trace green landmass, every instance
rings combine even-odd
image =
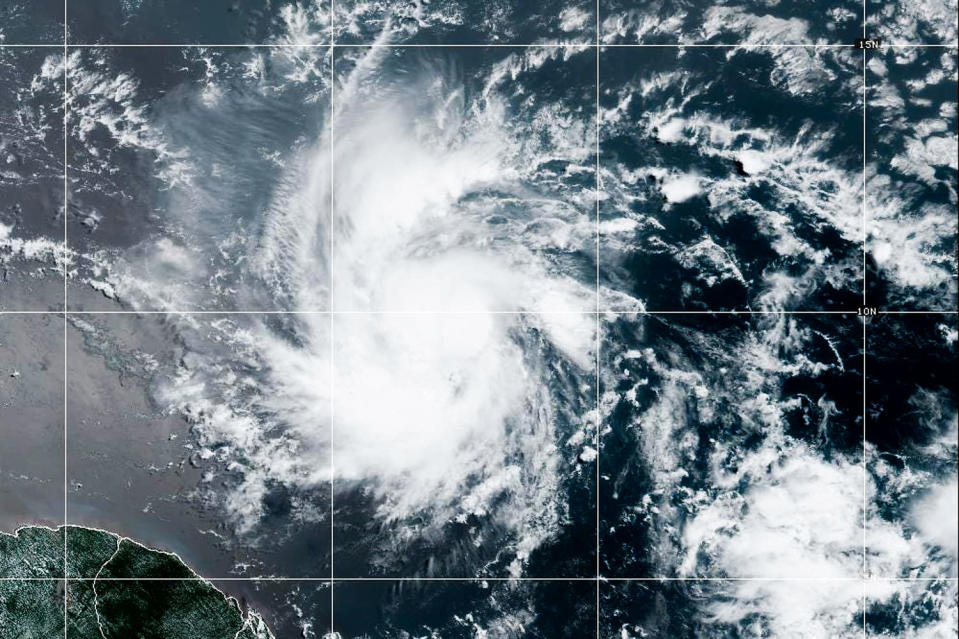
[[[77,526],[52,528],[23,527],[12,534],[0,533],[0,638],[45,639],[64,636],[64,622],[68,625],[68,636],[77,639],[274,639],[265,623],[255,611],[241,609],[238,603],[195,574],[175,555],[155,550],[109,532]]]

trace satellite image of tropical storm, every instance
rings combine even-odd
[[[0,0],[0,639],[959,639],[957,168],[957,4],[949,0]]]

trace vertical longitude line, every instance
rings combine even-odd
[[[863,378],[862,387],[863,400],[862,413],[862,461],[863,521],[862,594],[862,627],[863,639],[867,639],[867,591],[868,563],[867,520],[868,516],[867,483],[868,474],[867,461],[867,441],[866,437],[867,421],[867,327],[868,315],[864,314],[862,318],[863,344],[862,374]],[[866,152],[867,148],[867,49],[863,48],[862,57],[862,70],[863,78],[862,101],[862,182],[861,208],[862,220],[862,283],[863,307],[867,308],[867,276],[868,234],[866,188],[867,174],[866,170],[867,162]],[[863,40],[867,37],[867,0],[863,0],[862,18]]]
[[[866,400],[865,396],[866,386],[865,366],[867,345],[866,340],[866,321],[868,317],[867,294],[866,282],[867,242],[868,231],[866,195],[866,109],[867,94],[866,79],[866,50],[863,50],[863,126],[862,130],[863,144],[862,208],[863,244],[863,305],[864,309],[863,320],[863,469],[864,473],[863,480],[863,505],[864,509],[863,520],[863,572],[865,576],[866,560],[866,535],[865,531],[866,481]]]
[[[863,458],[862,465],[863,487],[863,547],[862,570],[862,607],[863,639],[867,636],[866,615],[867,604],[866,597],[866,588],[868,576],[867,551],[867,479],[868,475],[866,459],[867,446],[866,440],[867,398],[866,394],[867,384],[867,372],[866,368],[867,362],[867,316],[862,316],[863,344],[863,356],[862,365],[863,385],[862,389],[863,397],[863,448],[862,452]]]
[[[866,122],[867,114],[867,50],[863,48],[863,56],[862,60],[863,70],[862,108],[863,112],[862,135],[862,203],[861,207],[862,223],[862,252],[863,306],[867,306],[867,259],[868,251],[867,247],[868,241],[867,204],[866,198],[867,166],[866,152],[867,148],[866,134],[867,126]]]
[[[68,0],[64,0],[63,13],[63,105],[62,121],[63,125],[63,245],[62,249],[63,287],[63,416],[63,512],[64,519],[63,538],[63,612],[64,639],[68,639],[68,607],[69,599],[68,564],[67,560],[68,546],[68,423],[67,405],[68,385],[68,351],[67,344],[68,304],[67,294],[68,262],[68,135],[68,37],[67,32]]]
[[[867,279],[867,234],[866,201],[866,102],[867,80],[866,72],[867,50],[864,43],[862,64],[863,68],[863,91],[862,95],[863,103],[862,144],[863,151],[862,162],[862,248],[863,307],[867,305],[866,283]],[[862,35],[864,41],[867,37],[867,0],[863,0],[862,9]]]
[[[596,304],[595,327],[596,334],[595,389],[596,448],[595,489],[595,525],[596,543],[595,590],[596,638],[599,639],[601,618],[600,603],[600,565],[601,560],[600,523],[600,457],[602,429],[602,416],[600,402],[600,381],[601,377],[600,358],[601,339],[600,296],[600,160],[599,152],[600,148],[600,0],[596,0],[595,31],[595,172],[594,180],[595,186],[595,264],[595,300]]]
[[[334,104],[335,92],[335,31],[334,24],[335,0],[330,0],[329,34],[330,42],[329,52],[330,62],[329,157],[330,168],[329,179],[330,200],[329,243],[329,256],[328,260],[329,276],[328,301],[329,310],[330,352],[329,359],[330,363],[328,380],[330,397],[329,439],[330,489],[330,524],[329,528],[330,540],[330,637],[334,639],[337,635],[335,631],[334,578],[334,487],[335,472],[334,467],[334,379],[335,373],[334,368],[335,346],[334,341],[335,315],[333,311],[334,279],[333,271],[334,227],[335,212],[334,207],[334,145],[333,141],[335,108]]]

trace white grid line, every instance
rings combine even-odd
[[[851,48],[851,44],[825,43],[758,44],[744,43],[600,44],[599,0],[596,4],[596,37],[594,43],[475,44],[335,44],[332,25],[333,4],[331,0],[331,35],[329,44],[296,43],[278,44],[190,44],[126,43],[68,44],[67,0],[64,0],[64,40],[62,44],[0,44],[0,48],[63,48],[64,120],[63,286],[64,306],[62,311],[0,311],[0,315],[11,314],[62,314],[64,322],[64,576],[45,578],[0,578],[0,581],[93,581],[89,578],[70,577],[67,570],[68,493],[67,400],[68,350],[66,342],[68,317],[75,315],[213,315],[327,314],[331,316],[331,373],[332,361],[334,316],[360,314],[464,314],[546,315],[568,313],[564,311],[274,311],[266,310],[232,311],[179,310],[133,311],[70,311],[68,304],[68,268],[66,251],[68,247],[68,57],[70,48],[326,48],[330,51],[331,81],[330,163],[330,304],[333,299],[334,196],[333,191],[333,134],[336,48],[558,48],[596,49],[596,272],[596,311],[574,311],[569,313],[596,315],[596,445],[596,575],[592,577],[555,577],[535,578],[491,577],[434,578],[418,577],[377,577],[335,578],[333,557],[334,469],[331,445],[330,474],[330,578],[261,577],[213,578],[197,577],[193,579],[213,582],[304,581],[328,582],[375,581],[475,582],[482,581],[574,582],[596,581],[597,638],[600,625],[599,582],[738,581],[808,581],[812,582],[863,581],[863,635],[867,634],[865,585],[867,580],[929,582],[958,581],[954,578],[911,578],[868,576],[867,569],[866,508],[867,504],[866,429],[867,402],[866,395],[866,323],[863,319],[863,577],[838,578],[740,577],[603,577],[600,573],[600,522],[599,499],[601,426],[600,411],[600,315],[803,315],[856,315],[858,310],[739,310],[725,311],[600,309],[600,220],[599,203],[600,181],[600,71],[599,48]],[[867,300],[866,130],[867,89],[866,50],[863,50],[863,306]],[[958,48],[956,43],[887,43],[882,47],[921,48]],[[957,314],[956,310],[877,310],[878,314]],[[147,578],[100,578],[105,581],[180,581],[184,579]],[[330,631],[336,636],[333,626],[333,587],[329,598],[331,606]],[[863,38],[867,38],[866,5],[863,1]],[[331,388],[331,442],[333,434],[333,393]],[[67,605],[64,609],[64,635],[67,635]]]
[[[69,527],[68,510],[69,497],[68,482],[68,350],[67,342],[68,306],[68,246],[69,192],[68,179],[68,107],[69,103],[68,66],[69,53],[68,46],[68,0],[64,0],[63,51],[63,111],[62,116],[63,138],[63,253],[62,261],[63,273],[63,439],[63,514],[64,521],[63,536],[63,584],[64,596],[63,625],[64,639],[69,639],[69,622],[68,615],[70,594],[68,576],[68,531]]]
[[[575,49],[602,48],[755,48],[830,48],[845,49],[855,48],[855,44],[839,43],[650,43],[601,43],[583,42],[581,43],[518,43],[514,44],[494,43],[446,43],[442,44],[392,43],[337,44],[321,43],[258,43],[254,44],[206,43],[186,43],[182,44],[164,43],[111,43],[69,44],[70,49],[120,48],[203,48],[207,49],[224,48],[250,49],[269,48],[307,49],[312,48],[505,48],[571,48]],[[959,48],[959,43],[907,43],[883,43],[882,48]],[[59,49],[64,48],[62,44],[39,43],[41,44],[0,44],[0,48],[52,48]]]
[[[863,281],[862,300],[863,307],[867,307],[868,247],[867,205],[866,201],[867,193],[867,114],[867,50],[863,48],[862,55],[863,74],[862,105],[862,186],[861,205],[862,227],[862,277]]]
[[[867,457],[867,388],[868,384],[866,368],[867,358],[867,316],[861,318],[863,347],[862,366],[862,505],[863,548],[862,565],[862,623],[863,639],[868,639],[867,599],[866,586],[868,575],[868,544],[867,537],[868,515],[867,484],[868,480]],[[862,223],[862,282],[863,308],[868,308],[867,300],[868,294],[868,233],[866,191],[867,158],[866,156],[867,142],[867,51],[864,47],[862,54],[862,181],[861,207]],[[863,39],[867,38],[867,0],[863,0]]]
[[[335,205],[334,188],[334,166],[335,150],[334,146],[336,78],[335,61],[335,41],[334,22],[335,0],[330,0],[330,44],[329,48],[330,84],[329,161],[330,165],[329,182],[330,195],[329,242],[329,275],[328,302],[332,312],[334,296]],[[334,428],[335,402],[334,398],[335,376],[335,314],[331,312],[329,320],[330,332],[330,369],[329,373],[330,399],[330,460],[330,523],[329,527],[330,543],[330,626],[329,633],[331,638],[335,639],[339,636],[335,629],[335,541],[334,508],[335,480],[334,443],[335,432]]]
[[[868,474],[867,467],[867,434],[866,430],[867,412],[867,388],[868,384],[866,368],[867,356],[867,316],[862,316],[863,349],[862,364],[862,499],[863,511],[862,515],[863,537],[861,613],[863,639],[868,639],[867,598],[866,586],[868,574],[867,560],[868,552],[867,529],[868,516],[867,487]],[[862,192],[861,197],[862,231],[862,282],[863,308],[868,308],[867,300],[868,294],[868,232],[866,195],[867,101],[867,49],[862,50],[862,78],[863,82],[862,97]],[[867,8],[868,0],[863,0],[863,14],[862,19],[863,39],[867,39]]]
[[[335,582],[452,582],[499,582],[510,583],[539,582],[586,583],[590,582],[611,583],[653,582],[714,582],[718,583],[743,582],[838,583],[865,582],[861,577],[662,577],[615,577],[609,576],[561,577],[421,577],[386,576],[382,577],[336,577]],[[196,581],[209,582],[292,582],[331,583],[329,577],[278,577],[272,576],[250,577],[208,577],[196,575],[184,577],[84,577],[77,576],[58,577],[2,577],[0,582],[90,582],[186,582]],[[959,582],[959,577],[883,577],[871,577],[871,581],[888,582],[939,583]]]
[[[569,310],[515,310],[511,311],[449,310],[371,310],[367,311],[291,310],[246,310],[242,311],[212,310],[142,310],[74,310],[65,312],[61,310],[0,310],[0,315],[40,315],[75,316],[115,315],[146,316],[154,315],[167,316],[278,315],[452,315],[515,315],[519,316],[582,315],[639,315],[648,316],[671,315],[723,315],[748,317],[754,315],[861,315],[862,307],[852,309],[836,310],[639,310],[624,308]],[[876,315],[956,315],[958,310],[891,310],[875,309]]]
[[[596,338],[595,351],[595,448],[596,452],[594,477],[595,505],[595,568],[596,572],[595,597],[596,639],[600,638],[601,618],[601,598],[600,587],[601,565],[601,531],[600,504],[602,427],[604,422],[601,410],[601,334],[600,264],[601,254],[600,195],[602,191],[600,163],[600,140],[601,136],[600,107],[601,82],[600,69],[600,57],[602,51],[599,47],[600,41],[600,0],[596,0],[595,31],[595,41],[596,47],[593,52],[595,56],[595,171],[594,179],[595,191],[595,306],[596,310],[595,323]]]
[[[863,635],[865,639],[867,632],[867,625],[866,612],[867,608],[866,595],[866,582],[870,578],[868,566],[868,543],[867,539],[868,519],[868,498],[867,485],[868,479],[867,456],[867,417],[868,413],[867,396],[868,379],[867,374],[867,318],[863,316],[862,321],[863,351],[862,364],[862,418],[863,422],[862,431],[863,442],[862,449],[863,458],[862,462],[863,520],[863,546],[862,569],[863,597]]]

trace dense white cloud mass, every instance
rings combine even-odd
[[[92,205],[75,214],[89,233],[69,249],[0,221],[0,258],[52,268],[129,310],[161,309],[174,353],[156,367],[148,388],[161,413],[182,416],[192,426],[191,458],[204,473],[192,496],[216,505],[239,537],[263,534],[271,490],[288,489],[293,522],[362,521],[346,535],[368,565],[385,574],[431,544],[429,562],[465,563],[472,574],[526,576],[536,553],[562,542],[562,552],[582,555],[592,576],[598,489],[604,573],[690,579],[639,612],[611,605],[628,620],[608,626],[622,639],[648,636],[656,626],[720,637],[861,637],[865,613],[877,635],[927,639],[956,636],[957,440],[955,389],[908,381],[899,385],[905,410],[890,417],[884,405],[863,413],[864,368],[860,320],[835,314],[825,320],[781,311],[843,307],[862,293],[862,241],[891,302],[955,302],[956,107],[929,98],[957,77],[954,57],[932,62],[906,50],[874,56],[868,64],[877,144],[894,148],[886,162],[867,160],[868,218],[864,226],[859,138],[850,148],[848,124],[862,107],[860,57],[841,50],[780,48],[653,52],[610,49],[600,61],[614,70],[596,91],[594,48],[573,46],[461,52],[345,47],[332,58],[322,47],[285,47],[234,53],[202,49],[179,53],[171,86],[153,87],[100,51],[74,53],[65,64],[72,99],[78,195],[123,201],[141,234],[111,236],[109,207]],[[695,17],[697,39],[719,41],[731,34],[762,44],[808,40],[819,25],[728,3],[697,15],[659,3],[649,12],[625,11],[602,19],[605,41],[666,36]],[[385,20],[376,44],[385,45],[428,25],[463,26],[468,20],[448,4],[419,4]],[[496,608],[484,621],[456,615],[455,623],[479,637],[517,637],[537,616],[531,597],[515,610]],[[936,6],[886,9],[888,37],[923,30],[955,36]],[[323,42],[312,26],[329,18],[317,5],[293,5],[281,12],[279,44]],[[377,1],[342,9],[344,37],[358,36],[385,7]],[[62,90],[64,60],[51,54],[30,84],[34,92]],[[139,158],[152,199],[137,200],[117,168]],[[558,15],[558,29],[571,37],[590,25],[591,14],[571,6]],[[939,322],[928,349],[955,354],[955,316]],[[760,83],[779,112],[748,101]],[[762,313],[707,315],[717,298],[728,308]],[[73,328],[105,341],[97,325],[78,321]],[[497,603],[525,587],[514,583],[489,597]],[[721,112],[730,88],[740,91],[734,111]],[[851,19],[836,7],[827,20],[839,26]],[[691,313],[629,314],[647,308]],[[578,525],[589,535],[567,539]]]
[[[278,481],[305,489],[322,489],[333,478],[373,495],[383,524],[429,536],[447,524],[478,518],[507,533],[512,574],[520,574],[531,551],[556,534],[567,517],[562,485],[569,466],[595,455],[590,412],[596,335],[594,286],[556,268],[555,257],[592,248],[594,233],[588,193],[567,197],[569,176],[590,172],[589,131],[562,102],[522,107],[529,123],[510,122],[502,81],[584,52],[557,50],[499,56],[479,94],[466,97],[466,78],[438,56],[412,54],[402,61],[406,82],[392,85],[383,67],[398,62],[374,49],[345,60],[337,80],[335,145],[331,154],[329,128],[317,141],[301,144],[279,167],[279,184],[268,202],[256,245],[227,236],[192,214],[215,205],[219,186],[189,152],[165,151],[157,155],[158,174],[168,186],[174,220],[190,233],[176,238],[148,238],[114,262],[106,255],[76,256],[93,263],[91,284],[136,307],[182,308],[207,301],[191,282],[212,282],[215,296],[235,295],[248,303],[264,300],[258,289],[265,282],[276,299],[296,310],[339,311],[288,317],[180,318],[173,324],[191,349],[172,378],[160,384],[156,397],[194,423],[204,458],[219,459],[242,478],[225,501],[238,529],[255,533],[271,483]],[[87,131],[109,112],[107,131],[131,131],[121,143],[154,151],[169,147],[163,126],[148,127],[135,100],[137,85],[128,79],[109,90],[98,71],[84,70],[77,60],[73,73],[88,84]],[[205,261],[210,241],[224,260],[243,250],[244,281],[230,280],[225,265]],[[518,216],[507,211],[520,200],[530,203]],[[557,174],[549,162],[565,162],[565,171]],[[330,178],[336,183],[336,200],[330,198]]]

